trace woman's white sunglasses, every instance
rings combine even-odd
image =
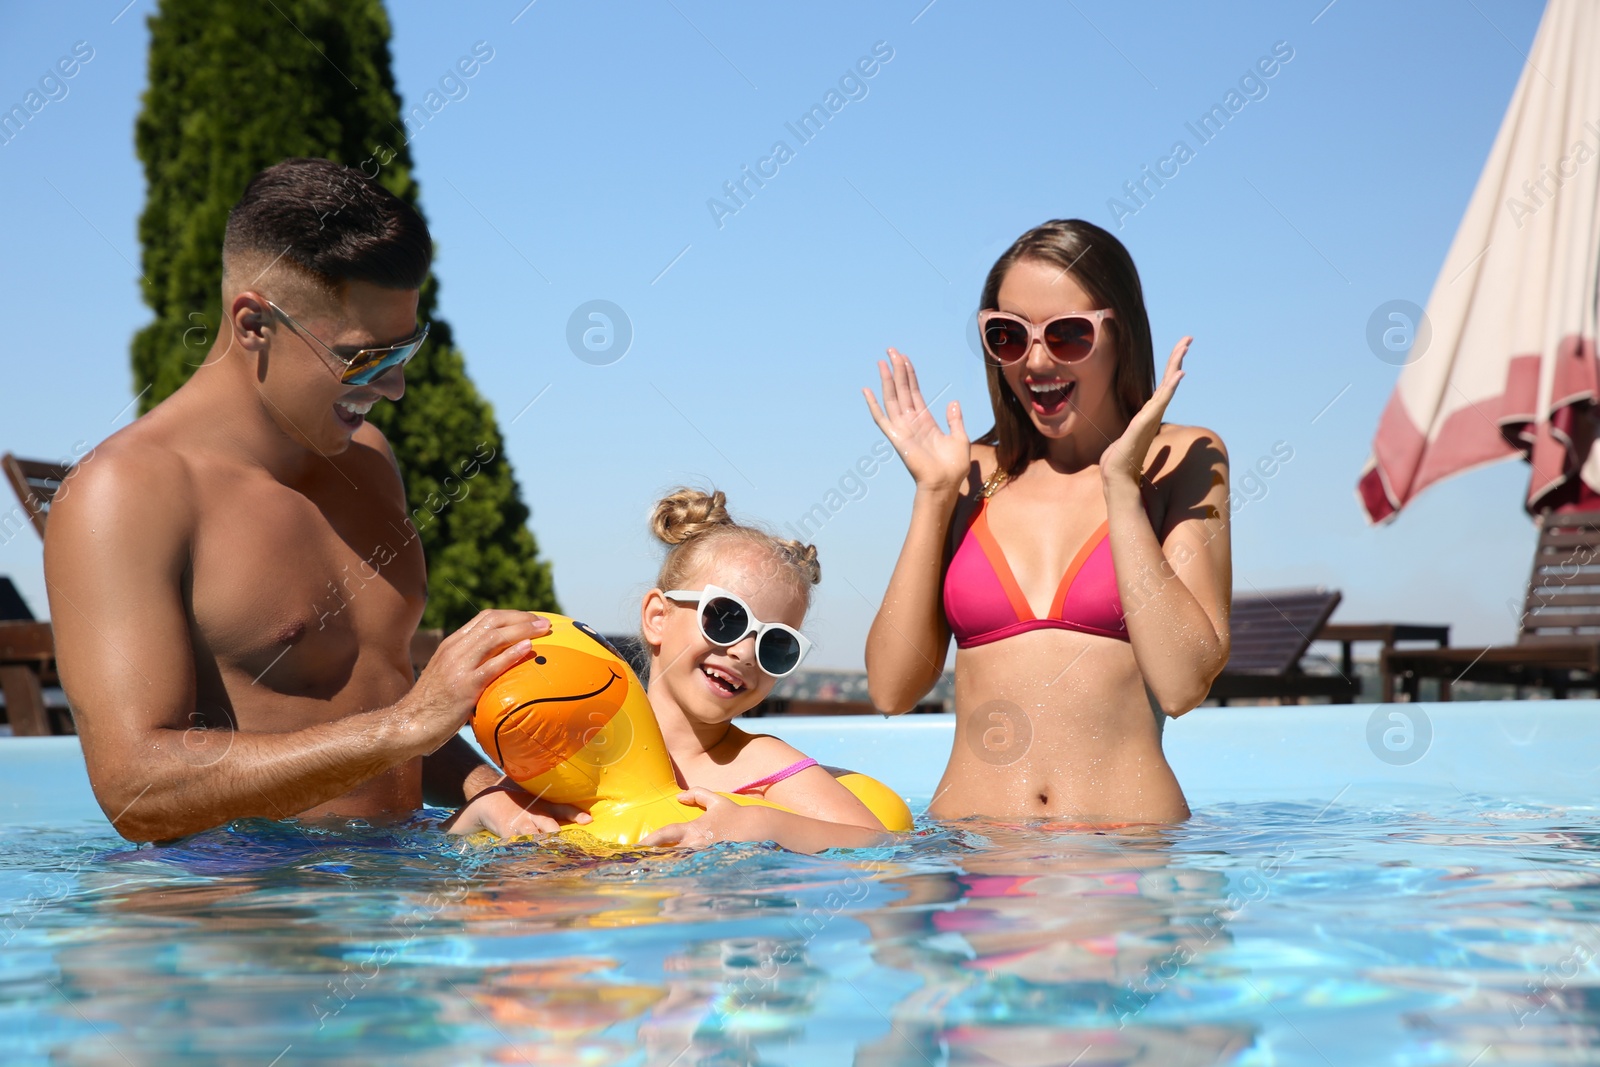
[[[670,590],[663,594],[666,599],[699,604],[697,619],[701,635],[708,641],[721,647],[731,647],[752,633],[756,634],[756,660],[762,671],[779,679],[796,670],[811,648],[811,642],[800,632],[785,624],[758,620],[747,604],[734,593],[709,583],[702,591]]]

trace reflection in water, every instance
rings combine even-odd
[[[1457,809],[1377,811],[1274,805],[1216,807],[1165,833],[1087,833],[974,822],[929,825],[900,847],[805,858],[760,845],[727,845],[692,855],[640,852],[603,858],[531,842],[493,848],[446,839],[425,824],[399,829],[244,822],[164,849],[133,849],[101,833],[0,829],[1,1041],[9,1062],[130,1064],[351,1062],[696,1065],[847,1063],[945,1067],[970,1064],[1455,1063],[1600,1063],[1600,823],[1593,814],[1528,807],[1496,812],[1465,801]]]
[[[1033,833],[975,823],[989,845],[964,857],[960,872],[927,872],[889,881],[905,892],[895,904],[865,917],[879,963],[917,974],[921,988],[894,1006],[891,1032],[860,1050],[859,1063],[975,1063],[1042,1064],[1065,1063],[1168,1064],[1180,1048],[1196,1063],[1214,1063],[1250,1045],[1253,1029],[1239,1026],[1148,1026],[1139,1016],[1186,969],[1230,944],[1226,926],[1227,879],[1217,871],[1173,868],[1168,840],[1159,835]]]
[[[815,1015],[817,1001],[828,976],[807,959],[803,941],[739,938],[700,942],[665,961],[671,992],[640,1024],[638,1033],[646,1064],[661,1067],[668,1065],[741,1065],[762,1063],[761,1047],[780,1048],[792,1042]]]

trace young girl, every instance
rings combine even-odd
[[[759,528],[735,523],[726,510],[724,493],[679,489],[657,503],[651,522],[653,533],[669,547],[655,587],[644,598],[641,610],[642,637],[650,652],[648,694],[683,791],[679,801],[704,808],[707,813],[694,821],[662,827],[641,844],[702,846],[719,840],[771,840],[790,850],[809,853],[832,847],[864,847],[887,839],[881,822],[826,769],[777,738],[743,731],[731,721],[766,698],[778,678],[797,669],[810,644],[799,632],[808,608],[810,587],[821,579],[815,547],[775,537]],[[717,793],[736,793],[765,799],[790,810],[736,804]]]
[[[947,434],[928,411],[909,360],[893,349],[880,368],[884,402],[866,392],[873,417],[900,454],[917,484],[908,534],[867,643],[869,689],[880,710],[906,712],[935,682],[954,636],[957,742],[929,812],[944,819],[975,814],[1099,824],[1177,822],[1190,812],[1161,748],[1162,722],[1198,706],[1229,657],[1230,572],[1227,451],[1212,430],[1161,422],[1178,383],[1190,337],[1176,343],[1157,389],[1150,331],[1138,275],[1124,246],[1107,231],[1080,220],[1056,220],[1024,233],[990,270],[979,315],[995,429],[969,444],[957,404],[949,404]]]

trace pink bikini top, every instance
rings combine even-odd
[[[740,787],[732,792],[739,794],[743,794],[750,791],[764,788],[786,779],[810,767],[818,765],[816,760],[811,758],[804,758],[778,771]]]
[[[1103,522],[1076,553],[1058,587],[1046,618],[1036,618],[986,520],[988,499],[984,497],[948,568],[943,586],[943,602],[946,618],[959,648],[978,646],[1034,629],[1065,629],[1123,640],[1128,638],[1112,560],[1108,521]]]

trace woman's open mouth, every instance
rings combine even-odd
[[[699,667],[699,671],[706,680],[707,687],[715,695],[726,698],[733,697],[744,691],[747,687],[736,675],[707,664]]]
[[[1076,381],[1060,381],[1038,382],[1030,381],[1025,383],[1030,393],[1032,409],[1038,414],[1047,417],[1056,415],[1063,411],[1075,390]]]

